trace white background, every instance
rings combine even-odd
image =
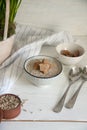
[[[70,32],[75,35],[87,35],[87,0],[23,0],[20,8],[17,15],[16,20],[17,22],[27,24],[33,24],[40,27],[44,27],[52,29],[58,31],[62,30],[66,30]]]

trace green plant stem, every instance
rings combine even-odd
[[[22,1],[23,0],[14,0],[16,1],[12,0],[11,1],[10,5],[11,3],[10,10],[11,10],[10,13],[10,17],[9,21],[12,22],[13,22],[17,13],[19,7]]]
[[[9,22],[8,27],[9,25],[8,29],[8,33],[7,35],[5,30],[4,32],[4,28],[6,20],[6,14],[4,13],[7,13],[6,8],[6,3],[8,0],[0,0],[0,40],[4,38],[3,37],[3,34],[5,38],[4,39],[6,39],[6,37],[12,35],[15,31],[14,32],[15,28],[15,17],[19,8],[22,1],[23,0],[9,0],[10,6],[10,10],[9,8],[10,11],[9,16]]]

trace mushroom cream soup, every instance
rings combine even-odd
[[[56,76],[59,72],[58,65],[56,61],[55,60],[47,59],[36,59],[29,61],[29,62],[26,67],[26,69],[30,74],[35,76],[38,77],[51,77]]]

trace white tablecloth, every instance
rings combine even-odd
[[[62,42],[72,42],[73,40],[73,39],[72,35],[68,32],[64,31],[62,32],[56,33],[51,30],[44,29],[40,28],[31,27],[28,25],[19,25],[18,23],[16,31],[16,35],[14,44],[13,51],[12,55],[0,66],[0,94],[7,92],[12,86],[14,83],[19,77],[22,74],[23,70],[23,64],[26,59],[27,58],[36,55],[38,55],[41,49],[42,45],[44,45],[46,44],[54,46]]]
[[[12,56],[3,63],[0,69],[0,83],[1,93],[8,93],[6,92],[17,94],[22,100],[26,100],[22,108],[22,110],[20,114],[17,118],[13,119],[13,121],[26,121],[24,122],[33,121],[60,121],[72,121],[87,122],[87,105],[86,101],[87,97],[87,83],[84,84],[79,95],[76,103],[73,109],[69,109],[63,108],[62,112],[58,113],[58,114],[53,112],[53,108],[56,103],[65,90],[68,84],[68,80],[66,75],[69,68],[65,65],[64,68],[63,72],[59,77],[59,79],[55,86],[50,87],[46,88],[40,88],[36,87],[29,82],[26,78],[23,69],[23,64],[26,58],[30,57],[31,56],[41,54],[50,55],[56,57],[57,57],[55,49],[55,45],[56,45],[62,42],[72,42],[73,40],[72,35],[70,35],[70,33],[64,31],[59,33],[55,33],[52,31],[44,29],[34,28],[27,26],[19,25],[17,28],[17,32],[15,40],[16,51],[12,55]],[[68,94],[67,99],[71,96],[72,93],[81,81],[72,86]],[[82,63],[84,64],[87,63],[86,56],[85,56]],[[81,44],[83,43],[85,48],[87,49],[87,45],[85,44],[83,40]],[[42,47],[43,44],[46,45]]]

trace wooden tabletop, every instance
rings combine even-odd
[[[55,104],[59,97],[59,95],[61,96],[66,87],[67,87],[68,83],[67,77],[62,73],[59,78],[58,83],[54,86],[53,86],[46,88],[38,88],[31,84],[29,80],[27,80],[25,75],[23,71],[23,73],[21,76],[12,87],[9,91],[9,93],[13,93],[17,95],[24,101],[24,106],[23,104],[22,110],[19,116],[16,118],[12,120],[3,120],[1,124],[1,127],[7,129],[13,128],[13,130],[16,128],[13,126],[17,125],[18,123],[18,127],[16,126],[18,128],[19,126],[22,130],[25,126],[26,123],[26,130],[27,128],[32,126],[32,129],[34,129],[34,126],[37,126],[39,130],[44,124],[44,126],[42,129],[46,127],[47,124],[48,128],[51,127],[48,125],[52,125],[52,129],[60,127],[58,128],[64,129],[64,127],[62,125],[68,126],[68,128],[72,128],[74,127],[78,129],[79,130],[83,128],[85,129],[87,124],[87,116],[86,112],[87,108],[87,104],[85,101],[85,100],[87,97],[87,83],[85,83],[79,95],[76,103],[73,109],[71,110],[64,108],[63,109],[60,113],[54,113],[52,110]],[[55,50],[55,47],[48,46],[44,46],[42,49],[40,54],[46,54],[52,56],[57,57],[57,54]],[[80,45],[83,41],[83,45],[87,50],[87,46],[86,44],[87,38],[85,37],[79,37],[80,41]],[[84,57],[84,62],[83,64],[86,64],[87,62],[85,59],[87,57]],[[66,66],[63,66],[65,70],[66,70],[70,69]],[[10,123],[11,125],[11,127],[7,127],[9,126]],[[82,65],[82,61],[79,65],[81,64]],[[32,124],[33,122],[33,126]],[[52,53],[53,52],[55,53]]]

